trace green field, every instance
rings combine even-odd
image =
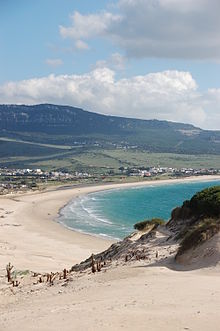
[[[122,163],[126,162],[131,165],[136,165],[155,166],[159,165],[162,167],[174,167],[179,168],[183,167],[204,168],[220,168],[220,155],[188,155],[184,154],[162,153],[148,153],[144,151],[118,150],[113,150],[111,151],[106,151],[106,154],[121,161]]]
[[[194,155],[163,153],[151,153],[144,151],[132,149],[103,149],[99,148],[95,149],[91,149],[83,147],[73,148],[67,146],[57,145],[53,146],[49,144],[32,144],[21,141],[2,141],[1,139],[0,144],[4,144],[4,147],[0,156],[0,166],[4,166],[18,168],[41,168],[45,170],[60,169],[70,171],[87,171],[91,173],[95,172],[100,173],[106,173],[111,170],[117,172],[119,167],[148,167],[155,166],[179,168],[185,167],[200,168],[220,168],[220,155]],[[13,149],[13,153],[9,152]]]

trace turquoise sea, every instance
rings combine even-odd
[[[62,209],[58,221],[64,225],[70,228],[78,231],[106,237],[115,238],[119,239],[124,237],[133,231],[133,225],[137,222],[149,218],[158,217],[169,220],[172,209],[182,204],[184,200],[189,199],[197,192],[204,188],[216,185],[220,185],[220,180],[216,180],[218,181],[178,183],[164,184],[158,184],[141,187],[123,188],[93,193],[79,197],[73,200]]]

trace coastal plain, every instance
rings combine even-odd
[[[99,273],[93,274],[89,271],[74,274],[69,284],[59,283],[52,286],[41,284],[25,283],[15,288],[10,287],[6,282],[5,267],[9,261],[14,265],[17,271],[30,271],[40,273],[61,271],[65,268],[69,269],[75,264],[87,258],[93,253],[97,253],[108,248],[114,242],[97,237],[69,230],[56,221],[60,208],[77,196],[97,191],[122,187],[134,186],[134,183],[84,187],[52,189],[45,192],[1,197],[0,202],[0,307],[1,311],[0,322],[0,330],[74,330],[168,330],[218,330],[219,320],[218,309],[220,302],[220,283],[219,278],[220,270],[219,265],[193,270],[178,269],[172,259],[168,265],[146,265],[144,261],[127,264],[123,263],[115,264]],[[202,180],[207,180],[211,178],[202,176],[202,178],[190,178],[181,181]],[[146,181],[135,185],[149,185]],[[211,179],[220,179],[213,175]],[[167,180],[164,184],[171,182]]]

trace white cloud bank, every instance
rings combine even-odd
[[[120,47],[124,50],[128,57],[146,57],[171,58],[220,60],[220,21],[219,17],[220,7],[220,0],[118,0],[116,7],[117,9],[117,14],[107,11],[94,14],[83,15],[76,11],[71,17],[71,25],[68,27],[60,26],[60,33],[62,37],[77,40],[88,40],[92,38],[99,37],[107,38],[116,45]]]
[[[182,122],[191,123],[204,128],[220,129],[220,89],[212,89],[202,94],[198,92],[197,85],[189,72],[167,71],[155,73],[116,80],[114,71],[107,68],[97,68],[90,72],[82,75],[51,75],[47,77],[37,78],[15,82],[9,82],[0,86],[0,103],[23,103],[27,104],[46,103],[64,104],[81,107],[87,110],[107,114],[147,119],[163,119]]]

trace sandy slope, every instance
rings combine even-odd
[[[106,189],[106,186],[99,187],[77,188],[66,190],[60,190],[37,194],[29,194],[12,198],[6,197],[0,199],[0,228],[0,330],[68,330],[168,330],[218,330],[220,319],[217,308],[220,304],[220,269],[204,269],[187,272],[177,272],[164,267],[147,266],[144,261],[110,268],[94,275],[87,272],[71,276],[72,280],[66,287],[62,281],[51,287],[45,284],[33,285],[33,281],[25,286],[13,289],[7,284],[4,276],[6,263],[10,261],[20,270],[28,269],[41,272],[61,270],[65,267],[69,267],[87,257],[93,252],[98,252],[108,247],[111,242],[71,231],[52,221],[60,208],[72,198],[80,194]],[[121,186],[115,184],[108,186],[108,189]],[[134,186],[134,184],[127,184],[124,186]]]
[[[220,318],[219,314],[220,298],[220,290],[219,271],[176,272],[163,267],[146,267],[138,263],[127,266],[120,266],[94,275],[92,274],[80,275],[66,286],[56,285],[49,287],[44,284],[35,285],[16,294],[1,291],[0,318],[0,330],[12,331],[17,330],[27,331],[34,330],[48,331],[57,330],[61,331],[74,330],[124,330],[175,331],[179,330],[208,331],[219,331]]]

